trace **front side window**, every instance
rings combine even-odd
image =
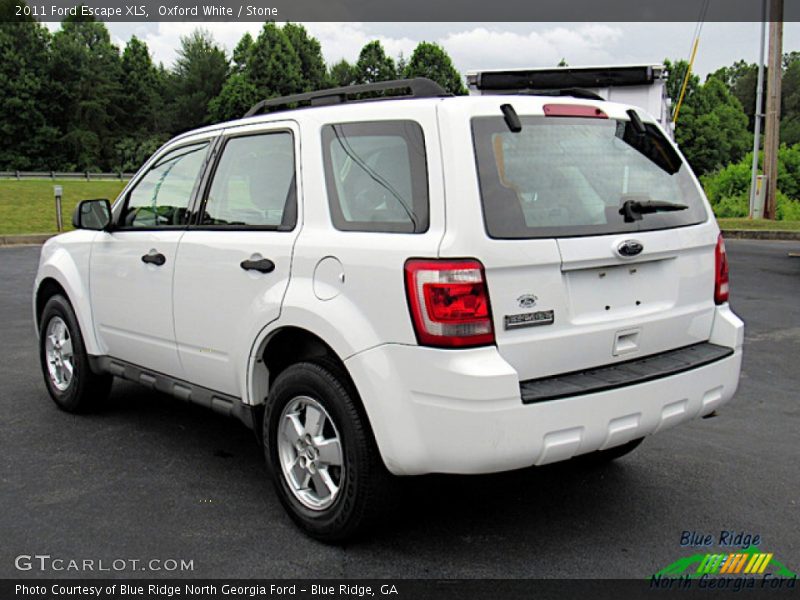
[[[185,146],[172,150],[157,160],[129,194],[122,216],[121,223],[124,227],[143,228],[178,226],[186,225],[188,221],[188,207],[208,150],[208,141]]]
[[[424,138],[421,126],[414,121],[382,121],[326,125],[322,130],[323,152],[327,189],[333,223],[337,229],[347,231],[364,231],[418,233],[427,231],[429,206],[427,169]]]
[[[292,230],[296,221],[295,163],[293,137],[289,131],[260,134],[234,137],[226,142],[214,174],[200,222],[201,225],[220,227],[248,227],[283,230]]]
[[[529,238],[594,235],[670,228],[703,222],[707,217],[702,197],[686,165],[668,141],[653,125],[647,124],[645,132],[636,132],[629,121],[611,119],[531,116],[521,118],[522,131],[511,133],[502,116],[473,118],[472,127],[486,230],[492,238]],[[620,211],[626,203],[669,203],[672,209],[642,215],[640,220],[627,221]]]

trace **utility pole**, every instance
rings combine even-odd
[[[765,122],[764,173],[767,179],[767,185],[764,206],[764,217],[768,219],[775,219],[776,211],[777,178],[778,170],[778,155],[780,132],[782,58],[783,16],[783,0],[770,0],[769,21],[770,19],[769,38],[767,96],[767,104]]]
[[[754,115],[754,132],[753,155],[751,171],[751,187],[750,191],[749,218],[762,217],[761,210],[757,216],[755,213],[759,163],[759,154],[761,139],[761,130],[763,114],[763,89],[764,67],[764,49],[766,36],[767,18],[767,0],[762,0],[761,31],[760,36],[758,69],[756,91],[756,101]]]

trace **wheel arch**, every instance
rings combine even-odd
[[[270,388],[276,377],[288,367],[299,362],[315,362],[319,364],[331,366],[341,373],[355,393],[354,400],[359,407],[371,431],[371,422],[357,386],[344,361],[346,356],[324,337],[301,325],[295,324],[282,324],[263,332],[254,345],[250,356],[247,377],[247,395],[252,413],[255,433],[260,442],[262,438],[260,426]]]
[[[39,284],[36,290],[34,303],[35,319],[35,325],[38,331],[41,325],[41,318],[46,304],[49,299],[56,295],[62,295],[71,304],[68,293],[60,283],[52,277],[45,277]]]
[[[35,328],[38,335],[42,313],[49,298],[57,294],[63,295],[69,303],[77,319],[86,350],[89,355],[99,355],[103,354],[98,345],[94,330],[87,278],[88,278],[88,252],[85,253],[85,268],[81,269],[78,263],[84,260],[77,261],[64,247],[51,250],[46,246],[43,250],[43,259],[38,271],[33,297],[33,312]]]
[[[301,361],[318,362],[332,361],[352,382],[343,358],[330,343],[317,334],[304,327],[296,325],[282,325],[271,330],[257,341],[251,354],[248,378],[249,403],[254,406],[263,405],[270,388],[276,377],[289,366]]]

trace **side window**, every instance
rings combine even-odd
[[[181,147],[169,152],[157,160],[129,194],[121,220],[122,226],[149,228],[156,227],[185,225],[188,221],[188,208],[192,193],[203,165],[209,143],[204,142]]]
[[[295,166],[293,137],[291,133],[283,131],[230,138],[225,144],[210,186],[200,224],[210,226],[258,227],[282,230],[292,230],[296,223]]]
[[[325,125],[322,131],[323,153],[327,190],[333,224],[338,230],[419,233],[428,230],[429,210],[427,166],[423,131],[418,123],[411,121],[382,121]]]

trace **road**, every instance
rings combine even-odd
[[[540,577],[645,577],[691,552],[678,544],[684,529],[718,536],[722,529],[761,535],[761,547],[796,571],[800,570],[798,455],[800,436],[800,259],[786,256],[798,243],[730,240],[733,309],[747,322],[744,369],[738,394],[714,419],[700,420],[650,438],[632,455],[602,469],[566,464],[497,475],[475,477],[429,476],[406,483],[401,508],[366,540],[343,547],[324,546],[300,534],[279,505],[252,434],[236,422],[129,383],[116,381],[111,400],[100,414],[78,417],[57,410],[46,394],[39,370],[30,310],[30,296],[39,250],[36,246],[0,250],[0,577],[89,575],[93,573],[17,571],[13,560],[19,555],[47,554],[68,560],[163,559],[193,560],[194,571],[168,575],[201,577],[462,577],[507,578]],[[118,575],[165,576],[125,569]]]

